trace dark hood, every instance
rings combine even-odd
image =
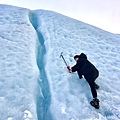
[[[81,53],[79,57],[79,59],[83,58],[87,59],[87,56],[83,53]]]

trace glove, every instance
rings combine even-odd
[[[72,71],[70,66],[67,66],[68,71],[71,73]]]

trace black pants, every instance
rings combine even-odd
[[[97,93],[95,87],[95,82],[94,81],[92,82],[88,82],[91,89],[92,94],[93,98],[96,98],[97,97]]]

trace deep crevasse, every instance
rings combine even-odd
[[[38,84],[36,94],[36,100],[37,114],[38,120],[52,120],[52,117],[50,112],[49,109],[50,104],[51,100],[51,95],[48,81],[44,66],[45,66],[44,60],[44,56],[46,53],[46,49],[44,43],[44,39],[40,31],[39,29],[38,31],[38,25],[37,16],[34,12],[30,12],[29,17],[31,23],[36,31],[36,32],[38,36],[38,45],[39,43],[38,47],[37,60],[38,69],[39,67],[40,76],[38,80]]]

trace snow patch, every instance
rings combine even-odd
[[[25,110],[24,113],[24,120],[31,120],[32,116],[31,112],[29,110]]]

